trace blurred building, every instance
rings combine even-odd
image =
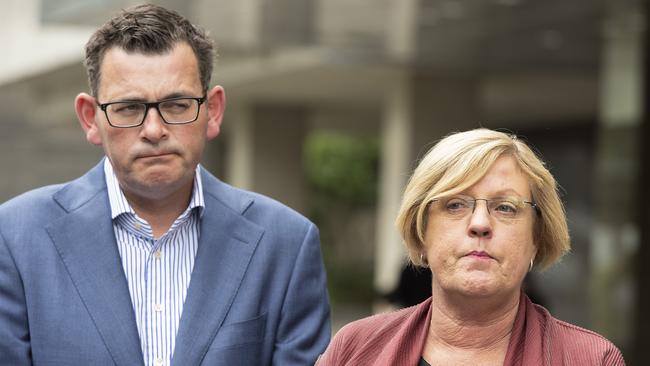
[[[643,118],[643,63],[645,18],[641,0],[483,0],[162,0],[154,2],[173,8],[209,30],[220,49],[213,81],[226,87],[228,103],[223,135],[212,145],[204,164],[231,184],[270,195],[305,213],[309,200],[302,172],[301,150],[305,135],[314,130],[331,129],[381,137],[381,159],[378,200],[372,241],[364,243],[374,251],[375,287],[381,293],[394,288],[405,255],[393,224],[403,186],[418,157],[448,132],[478,127],[503,128],[523,135],[540,151],[563,188],[573,241],[573,253],[554,269],[533,279],[555,316],[604,333],[624,350],[627,358],[638,340],[634,336],[638,291],[633,264],[640,246],[637,202],[641,144],[639,136]],[[74,95],[88,89],[82,64],[83,46],[94,28],[119,9],[137,3],[129,0],[8,0],[0,17],[0,38],[5,46],[0,61],[0,170],[0,201],[40,185],[66,181],[83,173],[103,155],[100,150],[87,144],[73,114]]]

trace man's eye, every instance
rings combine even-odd
[[[177,113],[186,111],[190,106],[189,102],[185,101],[174,101],[172,102],[167,102],[161,105],[161,108],[165,110],[166,112]]]
[[[139,112],[142,108],[142,104],[115,104],[113,110],[116,113],[135,113]]]

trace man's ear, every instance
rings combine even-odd
[[[209,140],[213,139],[219,135],[226,103],[225,92],[221,86],[216,86],[208,91],[207,96],[208,121],[207,126],[207,139]]]
[[[75,110],[80,124],[86,135],[87,141],[94,145],[102,145],[101,136],[95,119],[96,115],[96,109],[95,98],[85,93],[80,93],[75,99]]]

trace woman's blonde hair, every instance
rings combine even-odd
[[[428,206],[434,197],[458,194],[464,191],[476,183],[483,177],[498,158],[504,155],[512,156],[529,180],[533,200],[539,209],[535,222],[533,236],[537,250],[534,265],[543,270],[560,259],[570,248],[570,242],[564,207],[559,197],[557,183],[544,164],[528,146],[514,135],[482,128],[464,132],[454,133],[440,140],[424,157],[417,166],[406,187],[403,196],[396,223],[407,248],[411,262],[417,266],[425,266],[421,256],[424,251],[424,235],[426,229]]]

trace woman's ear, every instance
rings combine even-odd
[[[225,92],[221,86],[216,86],[208,91],[207,96],[208,121],[207,126],[207,139],[209,140],[213,139],[219,135],[226,103]]]
[[[80,124],[86,135],[87,141],[94,145],[101,145],[102,143],[101,136],[95,119],[96,115],[96,107],[95,98],[85,93],[80,93],[75,99],[75,110]]]

